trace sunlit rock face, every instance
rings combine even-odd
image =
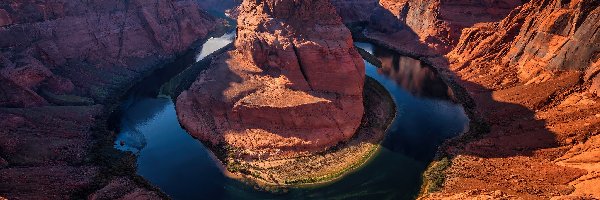
[[[162,0],[149,2],[136,0],[128,1],[116,0],[83,2],[62,0],[50,1],[13,0],[0,2],[0,77],[0,89],[7,91],[0,96],[0,106],[25,107],[48,105],[55,102],[48,102],[48,94],[61,95],[65,94],[91,97],[97,102],[103,103],[113,95],[132,84],[136,79],[157,66],[190,48],[193,42],[206,36],[217,25],[217,20],[200,9],[197,2],[189,0]]]
[[[600,2],[591,0],[563,1],[556,0],[548,1],[531,1],[513,12],[503,20],[498,23],[486,23],[465,30],[457,47],[448,56],[457,68],[474,73],[493,73],[497,83],[504,84],[517,82],[526,84],[541,83],[552,79],[559,71],[570,70],[580,71],[583,75],[583,81],[592,83],[600,70],[600,33],[597,29],[600,25]]]
[[[416,40],[423,44],[434,52],[444,54],[450,51],[455,44],[457,43],[463,29],[472,26],[477,23],[484,22],[493,22],[501,20],[516,7],[522,4],[521,0],[499,0],[495,1],[485,0],[456,0],[452,1],[436,0],[332,0],[332,2],[338,10],[346,23],[368,22],[373,29],[389,34],[400,32],[405,32],[394,37],[394,40]]]
[[[360,124],[363,113],[363,99],[362,94],[365,71],[363,61],[354,47],[350,32],[346,28],[328,0],[278,0],[256,1],[248,0],[243,2],[240,11],[235,49],[219,57],[212,67],[201,74],[189,90],[184,92],[178,97],[177,106],[178,115],[184,127],[194,136],[213,145],[226,145],[243,149],[246,157],[276,158],[297,156],[321,151],[353,136]]]

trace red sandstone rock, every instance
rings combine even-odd
[[[600,51],[600,33],[595,31],[600,24],[600,10],[597,1],[583,1],[559,2],[533,1],[516,10],[505,19],[498,23],[481,24],[465,30],[458,45],[448,56],[451,61],[461,68],[471,65],[475,68],[478,62],[489,61],[496,67],[481,70],[492,73],[510,71],[514,75],[500,75],[496,77],[497,84],[509,83],[517,81],[529,84],[535,82],[539,83],[547,80],[553,76],[553,70],[577,70],[584,71],[589,70],[586,80],[593,78],[595,69],[594,64],[599,59],[595,53]],[[511,70],[501,70],[507,68]]]
[[[28,88],[24,88],[11,80],[4,77],[4,76],[0,75],[0,106],[5,107],[30,107],[43,106],[49,104],[46,100]]]
[[[357,22],[364,21],[369,22],[374,29],[389,34],[396,32],[406,32],[393,37],[397,42],[412,45],[412,51],[419,53],[429,53],[427,52],[418,52],[423,47],[412,44],[410,40],[415,40],[410,34],[415,34],[419,42],[425,44],[426,48],[430,48],[433,52],[443,54],[448,53],[457,42],[461,34],[462,29],[470,27],[476,23],[497,21],[503,18],[514,8],[522,4],[520,0],[502,0],[498,1],[476,0],[458,0],[452,1],[430,0],[383,0],[377,1],[369,0],[365,1],[361,0],[333,0],[332,2],[338,9],[345,22]]]
[[[125,177],[118,177],[110,181],[110,183],[103,188],[88,196],[88,200],[107,200],[120,199],[124,200],[137,199],[141,200],[162,199],[156,192],[149,191],[145,189],[138,187],[134,182],[129,179]]]
[[[99,168],[87,166],[81,167],[76,167],[65,165],[58,165],[56,166],[30,167],[26,166],[0,169],[0,194],[9,199],[70,199],[70,195],[81,189],[92,186],[93,182],[93,178],[99,174]]]
[[[11,24],[0,30],[1,66],[2,74],[16,83],[35,92],[40,84],[47,84],[51,91],[91,97],[100,102],[112,97],[113,93],[122,91],[125,85],[130,85],[140,76],[177,54],[186,51],[193,42],[206,36],[215,26],[216,22],[214,18],[201,10],[196,2],[187,0],[180,1],[164,0],[150,2],[142,1],[122,1],[118,0],[86,2],[68,1],[40,1],[14,0],[0,3],[0,7],[10,7],[10,9],[0,11],[0,23],[10,18]]]
[[[225,144],[242,149],[250,156],[263,156],[268,157],[295,156],[309,152],[319,152],[353,136],[361,121],[363,112],[362,93],[364,78],[364,64],[358,52],[354,49],[350,33],[343,25],[332,5],[325,0],[313,1],[305,0],[297,1],[285,0],[283,1],[244,1],[238,21],[238,37],[235,42],[235,49],[221,56],[211,68],[201,74],[191,88],[178,97],[177,108],[179,118],[183,126],[193,135],[214,145]]]
[[[3,9],[0,9],[0,26],[4,26],[9,25],[13,22],[12,21],[8,13],[9,12],[5,12],[7,11]]]
[[[425,197],[433,199],[453,198],[458,195],[464,198],[475,198],[471,191],[499,191],[525,199],[579,199],[598,198],[599,169],[598,148],[600,143],[597,137],[600,126],[598,97],[591,94],[597,92],[599,43],[600,35],[600,2],[591,0],[562,1],[558,0],[532,0],[515,10],[500,22],[478,24],[473,27],[465,29],[456,48],[447,55],[452,70],[464,80],[463,84],[475,101],[479,112],[486,118],[490,130],[476,139],[461,138],[451,142],[446,152],[453,156],[452,165],[445,170],[446,180],[439,192]]]
[[[113,175],[101,168],[114,162],[101,157],[111,149],[93,149],[113,133],[103,131],[99,124],[105,124],[106,113],[103,106],[51,106],[39,93],[69,94],[96,98],[96,103],[113,104],[110,100],[121,95],[140,78],[166,61],[189,49],[193,42],[205,38],[217,25],[215,18],[200,10],[197,2],[186,0],[162,0],[149,2],[140,0],[70,1],[62,0],[54,1],[8,0],[0,3],[0,199],[67,199],[81,197],[73,195],[88,195],[82,193],[102,188],[101,182]],[[113,183],[91,196],[97,199],[158,199],[162,197],[140,185],[130,181],[125,184]],[[118,190],[128,191],[114,196],[106,194]],[[120,157],[115,149],[110,156]]]

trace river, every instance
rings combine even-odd
[[[349,199],[414,199],[420,190],[422,174],[433,158],[438,145],[446,139],[465,131],[468,126],[468,119],[461,106],[450,101],[450,91],[433,70],[419,61],[370,44],[357,42],[356,44],[381,60],[383,67],[377,68],[366,62],[366,74],[381,83],[392,95],[397,106],[397,116],[382,144],[382,148],[374,158],[358,170],[351,172],[337,181],[323,185],[310,187],[294,188],[283,194],[274,194],[258,191],[236,180],[231,179],[223,175],[206,147],[187,133],[178,122],[173,101],[168,95],[133,91],[122,103],[118,117],[119,133],[116,139],[115,147],[124,151],[130,151],[137,155],[137,173],[175,199]],[[196,54],[196,61],[200,60],[214,51],[225,46],[234,39],[234,34],[230,33],[219,37],[209,39]],[[156,73],[150,76],[157,76],[164,80],[165,73]],[[179,69],[191,65],[190,63],[180,63]],[[160,87],[143,88],[158,91]]]

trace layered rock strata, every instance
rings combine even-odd
[[[470,27],[477,23],[498,21],[503,18],[514,8],[522,4],[520,0],[505,0],[495,1],[479,0],[451,1],[429,0],[369,0],[365,1],[353,0],[332,0],[346,23],[355,23],[359,22],[368,23],[370,27],[367,31],[372,32],[373,37],[394,35],[390,42],[404,47],[407,51],[423,54],[429,54],[433,53],[444,54],[452,50],[453,46],[456,45],[463,29]]]
[[[124,89],[123,85],[129,85],[138,77],[162,62],[187,49],[194,41],[207,35],[214,27],[215,19],[200,10],[194,1],[173,1],[163,0],[150,3],[139,1],[114,1],[95,1],[84,4],[80,2],[62,1],[42,2],[24,1],[12,1],[0,3],[0,17],[5,18],[0,33],[0,62],[2,66],[0,73],[2,85],[13,84],[17,87],[6,88],[7,92],[21,95],[3,95],[0,100],[0,106],[26,107],[52,104],[42,97],[42,91],[59,95],[73,95],[92,98],[97,101],[102,102],[110,98],[113,93]]]
[[[600,132],[600,99],[595,88],[598,71],[600,45],[600,2],[589,0],[566,1],[552,0],[533,0],[516,9],[500,22],[478,24],[473,27],[465,29],[456,48],[447,55],[452,70],[465,81],[461,84],[466,87],[475,101],[479,112],[487,119],[490,132],[468,139],[479,133],[474,133],[450,142],[443,148],[443,152],[453,157],[451,165],[443,171],[447,180],[438,193],[426,196],[433,199],[448,198],[513,198],[536,199],[562,198],[567,199],[600,198],[599,182],[600,152],[598,140]]]
[[[217,149],[229,149],[227,155],[221,155],[221,159],[231,171],[254,176],[270,184],[283,184],[304,183],[298,179],[308,176],[307,180],[317,177],[328,176],[356,164],[358,158],[368,153],[375,145],[364,145],[354,152],[355,158],[342,159],[333,161],[334,157],[329,155],[322,167],[314,168],[315,172],[296,176],[292,174],[308,170],[298,166],[313,162],[296,160],[303,156],[308,159],[356,136],[363,117],[363,88],[365,77],[364,62],[354,47],[350,32],[343,24],[330,2],[325,0],[303,0],[297,1],[283,0],[253,1],[247,0],[241,4],[235,49],[220,56],[211,68],[201,74],[191,88],[180,95],[177,100],[177,112],[182,125],[194,136]],[[380,130],[377,139],[384,132]],[[279,166],[287,169],[276,170]],[[355,145],[364,144],[356,141]]]
[[[363,114],[362,95],[364,76],[364,63],[352,44],[352,39],[348,30],[344,27],[332,6],[326,1],[272,1],[258,2],[246,1],[242,5],[234,51],[230,51],[219,59],[212,68],[202,74],[190,89],[179,96],[177,106],[182,123],[193,135],[214,145],[222,143],[247,150],[250,155],[267,157],[319,151],[352,137],[359,125]]]
[[[0,198],[17,199],[120,199],[161,199],[165,197],[132,178],[135,158],[124,155],[112,148],[113,133],[105,129],[107,111],[125,91],[146,74],[191,47],[194,41],[205,38],[218,24],[217,20],[200,10],[196,2],[164,0],[150,2],[142,1],[44,1],[11,0],[0,2],[0,128]],[[112,175],[116,172],[120,173],[118,179]]]

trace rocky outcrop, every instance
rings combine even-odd
[[[88,198],[95,199],[164,198],[137,181],[131,181],[126,178],[114,178],[112,173],[118,172],[120,176],[133,176],[133,157],[124,155],[112,148],[112,133],[105,128],[108,107],[139,79],[162,64],[189,49],[196,40],[203,39],[218,26],[218,21],[201,10],[194,1],[161,0],[152,2],[115,0],[103,1],[44,1],[10,0],[0,2],[0,128],[0,199],[78,199],[83,198],[106,183],[110,184]]]
[[[494,73],[501,72],[506,74],[497,76],[494,85],[505,85],[509,83],[523,83],[527,84],[543,82],[550,79],[557,71],[572,70],[579,71],[584,74],[584,81],[591,81],[598,73],[598,69],[600,46],[600,32],[597,31],[600,26],[600,10],[598,1],[573,1],[569,2],[551,1],[532,1],[511,13],[508,17],[500,22],[483,24],[465,30],[458,45],[447,57],[460,68],[470,69],[475,68],[482,70],[481,73]],[[479,63],[490,64],[498,67],[479,67]]]
[[[35,94],[42,89],[56,94],[70,94],[91,97],[100,102],[107,100],[114,93],[124,89],[123,85],[130,85],[135,79],[162,62],[187,49],[195,41],[206,36],[215,25],[215,19],[200,10],[197,4],[192,1],[175,1],[163,0],[150,3],[139,1],[95,1],[84,4],[80,2],[66,1],[11,1],[0,3],[0,39],[0,64],[0,75],[19,86],[20,93],[30,93],[29,98],[18,100],[16,96],[0,98],[0,106],[20,107],[44,104],[29,104],[17,102],[40,102]]]
[[[457,43],[463,29],[470,27],[477,23],[498,21],[505,17],[511,10],[521,4],[521,0],[505,0],[495,1],[477,0],[451,1],[429,0],[381,0],[377,1],[373,0],[366,1],[354,0],[332,0],[346,23],[358,22],[365,22],[370,24],[371,31],[381,32],[385,35],[394,34],[393,38],[400,46],[405,45],[410,45],[410,51],[422,54],[428,54],[428,52],[419,52],[423,48],[428,48],[433,52],[440,54],[445,54],[451,50]],[[412,44],[412,40],[415,40],[424,45]]]
[[[262,1],[246,0],[237,10],[239,11],[237,37],[231,50],[216,57],[211,66],[200,74],[190,88],[179,95],[176,104],[178,118],[185,129],[209,147],[224,166],[225,174],[249,183],[258,183],[257,187],[265,189],[320,183],[336,179],[362,164],[375,153],[395,115],[392,98],[382,85],[371,79],[365,80],[365,69],[364,62],[353,44],[351,33],[344,25],[329,0],[270,0]]]
[[[365,22],[368,22],[373,14],[373,10],[378,7],[379,0],[331,0],[331,2],[335,7],[340,16],[346,24]]]
[[[479,0],[475,1],[469,0],[450,1],[428,0],[380,0],[381,7],[389,11],[408,27],[417,34],[422,42],[427,44],[431,48],[443,54],[449,51],[457,42],[463,28],[470,27],[476,23],[497,21],[505,17],[514,8],[521,4],[521,0],[509,0],[491,1]]]
[[[463,80],[462,85],[466,87],[477,104],[477,109],[487,120],[489,132],[481,133],[467,133],[465,137],[454,139],[442,148],[444,153],[453,157],[451,166],[444,170],[446,181],[437,193],[427,196],[432,199],[451,198],[458,196],[473,198],[486,193],[500,194],[529,199],[577,199],[600,198],[596,185],[599,181],[598,138],[600,127],[600,105],[597,93],[598,59],[600,32],[600,2],[592,0],[561,1],[557,0],[533,0],[517,8],[501,21],[492,23],[481,23],[464,30],[457,46],[447,56],[450,62],[450,68]],[[468,138],[475,135],[477,139]]]
[[[213,67],[202,73],[190,89],[179,96],[177,102],[178,115],[184,127],[194,136],[213,145],[225,145],[244,150],[244,156],[255,158],[276,158],[291,157],[322,151],[353,136],[360,124],[363,112],[362,95],[365,70],[363,61],[353,45],[350,33],[344,26],[329,1],[304,1],[244,1],[238,21],[239,25],[234,50],[223,55],[214,63]]]

